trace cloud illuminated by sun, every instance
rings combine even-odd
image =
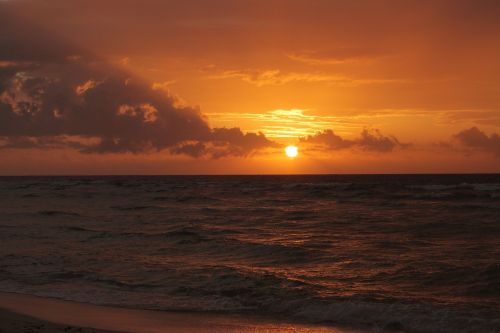
[[[313,134],[326,128],[332,128],[334,127],[342,132],[341,129],[346,126],[340,123],[338,117],[332,116],[324,116],[312,115],[305,113],[309,110],[297,109],[291,109],[287,110],[281,109],[278,109],[261,113],[209,113],[208,115],[213,123],[217,124],[217,126],[224,126],[228,127],[235,123],[244,124],[245,129],[264,133],[267,137],[275,139],[287,139],[301,137]]]

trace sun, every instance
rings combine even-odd
[[[285,148],[285,153],[288,157],[293,158],[297,157],[298,153],[298,147],[296,146],[290,145]]]

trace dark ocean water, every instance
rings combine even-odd
[[[12,291],[93,303],[152,309],[254,313],[310,322],[412,332],[500,332],[500,175],[345,176],[60,177],[0,177],[0,291]]]

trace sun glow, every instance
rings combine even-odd
[[[290,145],[285,148],[285,153],[288,157],[293,158],[297,157],[298,153],[298,147],[296,146]]]

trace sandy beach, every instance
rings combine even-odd
[[[206,333],[225,332],[297,332],[352,333],[361,331],[342,330],[332,327],[273,321],[266,318],[211,314],[151,311],[100,306],[11,293],[0,293],[0,333],[72,332],[93,333],[120,332],[149,333],[167,333],[202,332]]]

